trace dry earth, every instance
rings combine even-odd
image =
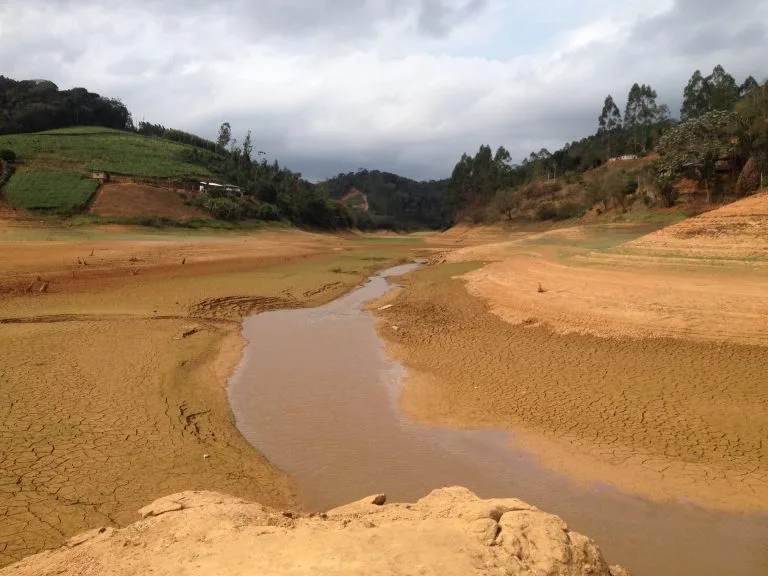
[[[224,386],[228,375],[241,356],[240,318],[260,310],[320,304],[354,287],[373,268],[394,261],[405,252],[352,249],[354,240],[292,231],[276,231],[247,235],[149,235],[129,229],[108,228],[82,240],[68,231],[50,228],[51,240],[3,242],[0,251],[0,389],[0,566],[63,542],[64,538],[97,525],[123,525],[134,520],[139,505],[166,494],[191,489],[219,490],[280,507],[294,502],[293,484],[246,443],[233,426]],[[343,266],[345,274],[333,272]]]
[[[389,309],[379,312],[384,321],[380,327],[392,354],[409,368],[409,383],[401,397],[402,406],[412,416],[427,423],[465,427],[491,427],[513,431],[517,444],[536,453],[543,463],[589,482],[607,482],[641,495],[663,500],[691,500],[706,507],[730,510],[768,510],[768,282],[765,261],[705,260],[679,253],[673,263],[652,253],[639,256],[637,247],[660,234],[636,240],[629,255],[622,243],[632,226],[556,230],[500,242],[500,230],[481,230],[479,244],[454,251],[434,260],[441,263],[411,275]],[[717,213],[685,223],[688,229],[707,228]],[[762,227],[755,226],[754,246],[765,240]],[[751,243],[744,229],[734,245]],[[460,241],[470,245],[472,232],[464,230]],[[743,210],[736,206],[726,208],[726,214]]]
[[[174,575],[301,575],[305,574],[348,575],[364,574],[437,576],[554,574],[562,576],[628,576],[628,572],[617,566],[608,567],[595,543],[583,535],[569,530],[562,520],[516,499],[481,500],[464,488],[439,489],[414,504],[384,504],[385,496],[378,495],[320,515],[302,516],[210,492],[186,492],[161,499],[140,510],[143,520],[120,530],[103,527],[71,539],[64,548],[25,559],[20,563],[0,571],[3,575],[26,576],[68,575],[125,576],[137,574]]]
[[[666,228],[627,244],[627,248],[639,250],[644,253],[659,254],[682,254],[686,256],[730,258],[768,259],[768,192],[764,192]]]
[[[134,216],[151,217],[163,217],[180,219],[201,218],[207,217],[204,213],[194,207],[185,205],[178,192],[173,189],[128,183],[107,184],[100,187],[91,205],[90,212],[102,216],[130,217]]]

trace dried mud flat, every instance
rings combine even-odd
[[[277,507],[294,505],[294,487],[290,479],[266,461],[235,429],[226,395],[225,381],[240,358],[243,342],[240,333],[242,316],[263,310],[322,303],[350,289],[368,274],[365,252],[348,251],[347,242],[337,237],[290,231],[263,232],[246,236],[227,235],[150,236],[132,229],[113,229],[97,232],[92,239],[7,242],[0,252],[0,387],[0,566],[41,550],[60,545],[67,537],[98,525],[120,526],[134,521],[141,503],[184,489],[217,490]],[[388,253],[378,255],[384,264],[395,259]],[[342,275],[331,271],[340,265],[348,272]]]
[[[708,508],[736,511],[768,510],[768,291],[768,274],[760,261],[752,267],[721,260],[718,267],[691,257],[672,266],[651,256],[641,259],[625,255],[615,227],[575,228],[534,235],[459,249],[435,259],[438,264],[403,279],[406,288],[386,301],[394,306],[377,313],[383,320],[379,328],[392,355],[408,367],[408,383],[401,396],[401,406],[415,419],[437,425],[507,429],[514,434],[516,444],[537,454],[542,463],[588,482],[608,483],[636,494],[660,500],[691,501]],[[602,242],[606,249],[584,248]]]

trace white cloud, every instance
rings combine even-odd
[[[753,14],[765,13],[768,2],[739,0],[739,9],[720,10],[701,8],[711,0],[653,0],[625,2],[556,0],[550,2],[486,0],[326,0],[322,2],[248,2],[244,0],[99,3],[71,0],[0,3],[0,71],[14,78],[46,77],[65,87],[78,85],[123,99],[137,117],[213,136],[219,123],[228,119],[239,136],[252,128],[256,145],[307,176],[320,177],[363,166],[393,170],[417,177],[446,177],[460,154],[484,143],[507,146],[517,160],[543,146],[554,148],[593,132],[603,97],[610,92],[621,102],[633,81],[649,83],[658,89],[660,99],[676,110],[684,83],[696,67],[707,71],[720,62],[740,80],[749,72],[760,77],[767,29]],[[516,30],[542,38],[535,50],[503,60],[491,49],[515,41]]]

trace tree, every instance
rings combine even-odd
[[[251,156],[253,149],[252,141],[251,136],[251,131],[249,130],[247,134],[243,143],[242,149],[244,158],[245,158],[246,162],[251,163]]]
[[[496,195],[495,202],[496,207],[500,213],[506,216],[508,220],[512,220],[513,214],[521,207],[521,195],[519,190],[510,190],[502,190]]]
[[[703,77],[699,69],[694,73],[684,91],[683,104],[681,110],[681,117],[683,121],[698,117],[710,111],[717,110],[733,110],[734,106],[740,95],[746,93],[757,82],[750,76],[740,88],[735,80],[719,63],[708,77]]]
[[[753,90],[759,88],[759,85],[753,76],[749,75],[745,80],[739,88],[739,95],[741,98]]]
[[[716,162],[720,159],[734,154],[733,138],[738,126],[738,115],[729,111],[711,111],[701,116],[687,121],[675,126],[662,136],[656,148],[660,156],[657,167],[660,181],[669,182],[691,169],[696,171],[699,178],[707,189],[707,202],[711,201],[712,182]]]
[[[637,152],[638,127],[640,123],[640,112],[642,93],[640,85],[636,83],[630,89],[627,100],[624,117],[624,127],[631,132],[633,147],[633,151]]]
[[[735,108],[739,118],[738,136],[740,145],[744,154],[751,157],[755,162],[760,173],[763,177],[768,171],[768,81],[763,86],[750,90],[748,97],[742,98]]]
[[[739,97],[739,88],[733,76],[727,73],[721,65],[717,65],[713,70],[711,75],[707,77],[706,82],[708,89],[709,111],[716,110],[721,110],[726,111],[733,110],[735,104]]]
[[[217,140],[217,144],[221,149],[226,149],[231,140],[231,126],[229,122],[224,122],[220,127],[218,136]]]
[[[598,120],[599,124],[598,132],[604,135],[607,146],[607,158],[611,158],[611,137],[616,130],[621,128],[621,115],[618,106],[616,105],[612,96],[608,95],[605,100],[602,112]]]
[[[656,103],[657,93],[648,85],[643,84],[640,88],[637,111],[637,121],[642,128],[642,149],[643,153],[647,150],[647,146],[650,126],[656,121],[658,107]]]
[[[683,101],[681,109],[681,119],[683,121],[703,115],[709,110],[709,102],[708,91],[705,79],[699,70],[696,70],[692,76],[684,90]]]
[[[672,121],[671,112],[669,106],[665,104],[661,104],[658,108],[657,113],[656,122],[665,124]]]

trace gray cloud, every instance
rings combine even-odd
[[[0,3],[0,73],[17,78],[49,78],[62,87],[83,86],[106,95],[120,97],[139,118],[214,137],[220,122],[230,121],[239,139],[251,128],[257,147],[308,177],[319,178],[362,167],[385,169],[420,178],[447,177],[460,154],[484,143],[507,146],[516,161],[543,147],[551,149],[594,132],[603,97],[610,92],[622,106],[632,82],[650,83],[673,111],[678,110],[683,87],[693,70],[709,71],[719,62],[740,81],[748,74],[763,77],[768,1],[677,0],[670,8],[667,0],[637,0],[634,12],[623,5],[618,13],[612,0],[590,0],[590,6],[602,19],[550,41],[549,50],[504,60],[495,60],[492,46],[473,49],[495,34],[494,42],[515,42],[514,34],[498,26],[493,18],[517,6],[528,18],[537,10],[548,10],[532,0],[286,0],[282,2],[223,0],[217,3],[199,0],[97,2],[82,0],[31,0]],[[561,11],[576,10],[580,4],[564,0],[556,4]],[[465,46],[487,57],[461,56]],[[643,9],[656,15],[641,16]]]

